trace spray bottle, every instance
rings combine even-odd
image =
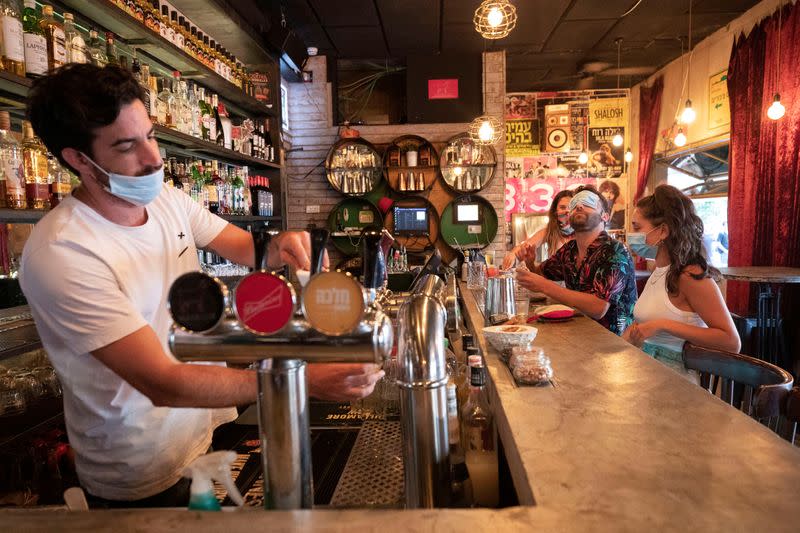
[[[221,507],[214,493],[213,480],[221,483],[226,489],[230,498],[239,506],[244,506],[244,500],[235,485],[231,473],[231,466],[238,456],[232,451],[217,451],[200,456],[184,469],[184,476],[192,479],[190,493],[189,510],[221,511]]]

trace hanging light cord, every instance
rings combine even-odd
[[[778,22],[777,51],[776,83],[775,92],[779,94],[780,74],[781,43],[782,16],[782,0],[779,0],[778,12],[779,16]]]
[[[688,56],[687,79],[687,99],[689,99],[690,89],[690,79],[692,52],[693,54],[692,45],[692,6],[693,0],[689,0],[689,24],[688,47]]]

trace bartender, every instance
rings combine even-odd
[[[255,402],[258,383],[252,371],[227,368],[223,365],[179,363],[169,352],[166,341],[171,322],[165,303],[170,284],[183,273],[200,270],[196,249],[206,249],[237,263],[255,266],[252,235],[203,209],[184,192],[163,186],[164,168],[141,86],[128,70],[114,66],[101,67],[74,63],[36,81],[30,93],[27,112],[34,129],[52,154],[81,178],[80,186],[36,225],[24,249],[19,278],[44,347],[63,385],[66,428],[75,453],[77,474],[93,505],[102,507],[181,506],[188,502],[188,481],[181,478],[184,467],[209,449],[214,428],[235,418],[235,407]],[[322,399],[345,400],[366,397],[383,374],[375,365],[308,365],[309,394]],[[310,239],[306,232],[284,232],[270,242],[270,268],[286,265],[309,269]]]

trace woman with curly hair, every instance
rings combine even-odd
[[[547,257],[552,255],[567,242],[573,238],[574,231],[569,224],[569,204],[574,192],[570,190],[563,190],[555,195],[548,212],[548,223],[546,227],[539,230],[530,237],[512,249],[504,258],[501,268],[505,270],[513,266],[515,258],[523,261],[530,255],[535,256],[535,251],[539,246],[543,248],[541,256],[543,262]]]
[[[668,366],[685,373],[681,355],[683,343],[689,341],[698,346],[735,352],[740,350],[740,340],[732,319],[716,282],[720,279],[720,272],[708,263],[703,243],[703,223],[696,213],[692,201],[674,187],[661,184],[652,194],[639,200],[632,216],[633,233],[628,233],[627,242],[632,251],[641,257],[655,260],[656,266],[634,308],[634,323],[622,334],[624,338]]]

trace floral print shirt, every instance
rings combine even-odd
[[[578,243],[573,240],[565,244],[549,259],[541,265],[542,273],[546,278],[555,281],[563,281],[568,289],[591,294],[609,303],[610,307],[606,313],[598,322],[618,336],[633,322],[633,308],[637,298],[634,266],[627,248],[621,243],[611,238],[606,232],[602,232],[589,246],[585,257],[579,266],[577,259],[578,255]]]

